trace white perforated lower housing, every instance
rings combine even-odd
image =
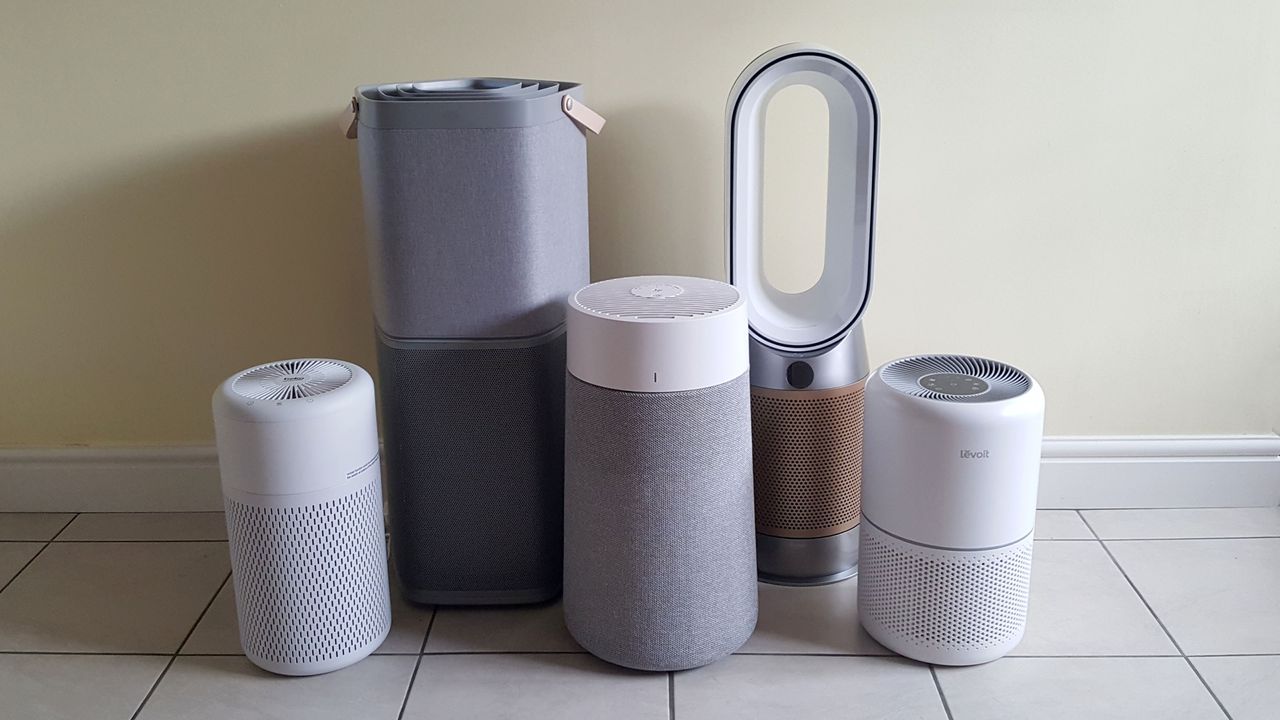
[[[888,534],[864,519],[861,525],[860,565],[858,605],[861,624],[878,641],[896,653],[924,662],[948,665],[967,665],[993,661],[1013,649],[1023,637],[1026,621],[1032,553],[1032,534],[1012,544],[993,549],[974,551],[953,551],[916,545]]]
[[[355,662],[372,652],[385,638],[391,625],[385,541],[379,473],[367,473],[372,480],[353,492],[328,501],[291,507],[264,507],[224,498],[241,641],[247,657],[262,668],[282,674],[306,675],[332,671]]]

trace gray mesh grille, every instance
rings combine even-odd
[[[380,391],[396,569],[409,597],[419,602],[529,602],[552,597],[559,591],[561,575],[565,343],[563,333],[547,343],[528,348],[398,349],[379,343]]]
[[[916,397],[947,402],[979,403],[1006,400],[1021,395],[1031,387],[1031,378],[1018,369],[1004,363],[983,358],[958,355],[926,355],[906,358],[891,362],[880,370],[880,376],[888,386],[902,393]],[[922,380],[940,374],[951,374],[976,378],[987,386],[978,394],[952,394],[931,389],[922,384]]]
[[[731,382],[710,388],[670,393],[632,393],[601,388],[569,376],[566,401],[565,572],[564,610],[567,625],[577,641],[594,654],[618,665],[649,670],[673,670],[700,666],[735,651],[754,630],[757,608],[748,382],[746,373]]]
[[[391,622],[380,484],[375,473],[371,482],[355,492],[330,501],[308,506],[277,508],[253,506],[226,497],[225,508],[242,645],[248,655],[276,663],[291,664],[315,663],[340,658],[363,648],[387,632]]]
[[[663,276],[621,278],[597,282],[582,289],[574,295],[574,301],[588,311],[612,317],[636,319],[668,319],[698,317],[718,313],[735,306],[740,301],[740,293],[731,285],[703,278]]]
[[[562,121],[517,128],[439,129],[360,129],[359,149],[374,310],[378,326],[389,336],[408,339],[529,337],[548,332],[564,322],[565,298],[589,282],[586,144],[584,133],[563,114]],[[435,107],[433,103],[407,102],[396,105]]]
[[[900,644],[925,650],[949,653],[973,653],[1004,646],[1021,635],[1025,626],[1029,593],[1033,541],[1030,535],[1017,543],[992,550],[972,551],[952,551],[928,548],[905,542],[864,521],[861,525],[860,569],[857,606],[865,624],[873,624]]]
[[[287,400],[314,397],[342,387],[353,378],[352,370],[340,363],[322,359],[296,359],[267,364],[246,371],[233,382],[232,389],[242,396],[257,400]]]

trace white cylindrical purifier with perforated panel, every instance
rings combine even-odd
[[[866,453],[864,469],[858,606],[861,625],[879,642],[895,652],[923,662],[947,665],[971,665],[995,660],[1012,650],[1022,639],[1026,623],[1045,400],[1040,386],[1027,374],[1002,362],[960,355],[924,355],[889,362],[868,380],[866,395]]]
[[[757,599],[752,489],[746,309],[739,291],[725,283],[692,277],[648,276],[609,280],[587,286],[570,297],[567,335],[564,613],[568,630],[585,649],[612,663],[641,670],[668,671],[702,666],[735,651],[756,627]]]
[[[848,60],[828,49],[788,44],[769,51],[748,65],[732,88],[727,107],[727,182],[726,221],[729,279],[748,299],[758,561],[761,580],[788,585],[812,585],[840,581],[857,573],[863,442],[863,391],[870,369],[861,322],[871,294],[878,117],[876,100],[869,82]],[[764,222],[766,116],[772,99],[782,90],[797,85],[813,88],[826,100],[828,127],[824,240],[820,273],[812,286],[797,292],[776,287],[766,267],[766,244],[780,244],[790,254],[794,237],[765,237]]]
[[[286,675],[312,675],[341,669],[371,654],[386,638],[391,622],[374,387],[370,374],[354,364],[328,359],[298,359],[263,364],[232,376],[213,395],[213,410],[240,637],[246,657],[265,670]]]

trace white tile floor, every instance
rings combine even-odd
[[[616,669],[582,652],[565,630],[558,604],[500,609],[422,608],[395,599],[393,631],[376,655],[344,671],[306,679],[279,678],[259,670],[240,657],[222,518],[218,513],[142,514],[0,514],[0,718],[309,718],[630,718],[659,720],[733,718],[912,718],[966,720],[1009,718],[1216,718],[1274,720],[1280,711],[1280,508],[1247,509],[1042,511],[1038,518],[1029,627],[1023,642],[1009,658],[975,668],[935,668],[894,657],[863,633],[856,622],[856,581],[805,589],[761,585],[760,625],[739,654],[703,669],[671,674],[649,674]]]

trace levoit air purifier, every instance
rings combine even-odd
[[[374,389],[370,375],[354,364],[328,359],[296,359],[260,365],[232,376],[217,389],[212,402],[240,637],[247,659],[268,671],[288,675],[310,675],[341,669],[369,655],[387,636],[391,621]]]
[[[960,355],[925,355],[893,361],[880,368],[868,383],[858,606],[861,623],[872,637],[891,650],[919,661],[947,665],[967,665],[991,661],[1011,651],[1023,637],[1027,613],[1044,407],[1043,391],[1029,375],[1003,362]]]
[[[536,602],[555,597],[561,587],[564,379],[565,368],[564,297],[588,282],[587,166],[585,133],[566,111],[581,99],[582,88],[574,83],[489,78],[361,86],[354,101],[373,293],[392,538],[396,568],[407,598],[420,603],[489,604]]]
[[[666,671],[702,666],[738,649],[752,633],[758,617],[750,460],[748,365],[745,306],[739,291],[725,283],[693,277],[648,276],[614,279],[592,284],[575,293],[569,302],[566,449],[564,612],[569,631],[586,650],[609,662],[635,669]]]
[[[863,389],[869,369],[861,320],[871,292],[878,117],[875,97],[864,76],[848,61],[830,50],[789,44],[760,56],[743,71],[730,94],[727,112],[727,236],[729,279],[748,299],[757,542],[760,579],[771,582],[800,585],[829,583],[854,575],[857,570],[863,438]],[[788,244],[789,237],[764,237],[762,212],[765,120],[768,104],[778,91],[794,85],[809,85],[824,96],[829,113],[825,246],[821,273],[814,285],[800,292],[782,292],[769,281],[764,262],[765,243]]]

